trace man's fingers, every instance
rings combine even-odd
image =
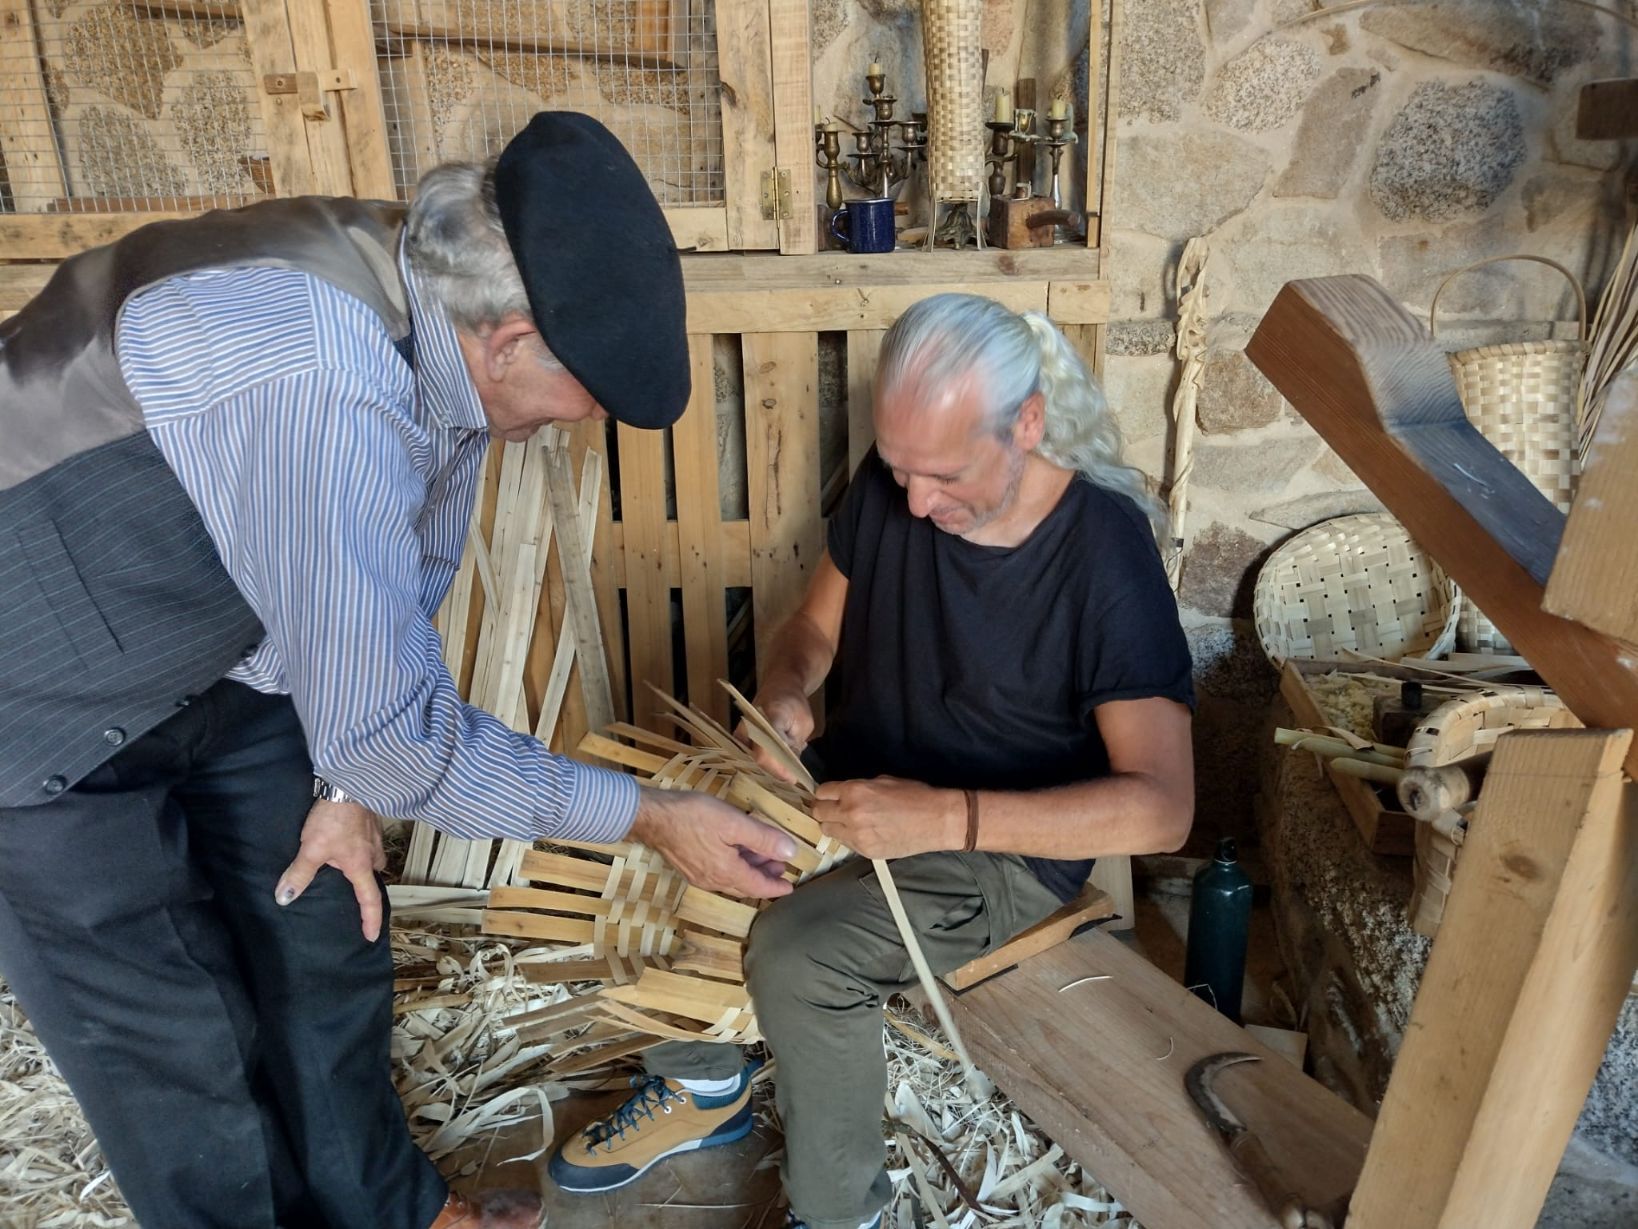
[[[730,842],[751,853],[767,858],[788,861],[796,853],[796,844],[789,835],[778,829],[743,815],[739,822],[732,827],[728,834]]]
[[[275,889],[275,900],[281,906],[287,906],[299,897],[306,889],[323,863],[302,849],[282,874]]]
[[[794,782],[794,775],[787,766],[760,746],[753,746],[752,753],[754,760],[763,768],[779,779],[788,783]]]
[[[380,935],[383,917],[383,907],[379,885],[372,872],[357,871],[347,876],[352,885],[360,908],[363,934],[367,941],[374,943]]]
[[[771,899],[789,894],[792,890],[792,885],[780,876],[757,868],[742,860],[738,860],[736,866],[729,870],[726,883],[719,890],[734,896]]]

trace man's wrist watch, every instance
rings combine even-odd
[[[315,776],[313,783],[313,797],[317,800],[339,803],[349,802],[353,801],[352,796],[345,791],[320,777]]]

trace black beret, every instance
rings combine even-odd
[[[597,120],[578,112],[546,111],[538,113],[501,153],[494,172],[498,211],[528,296],[535,322],[549,349],[614,419],[636,427],[662,428],[678,420],[691,393],[681,264],[667,222],[639,168],[615,136]]]

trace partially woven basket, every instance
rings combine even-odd
[[[1350,651],[1392,661],[1407,655],[1441,655],[1452,646],[1460,596],[1455,584],[1390,515],[1372,513],[1346,516],[1320,523],[1292,537],[1273,552],[1259,573],[1254,596],[1254,620],[1263,649],[1277,669],[1288,658],[1335,660]]]
[[[928,120],[927,170],[935,217],[939,203],[981,200],[985,174],[985,137],[983,102],[984,69],[982,40],[983,0],[924,0],[922,7],[924,58],[927,84]]]
[[[1577,338],[1497,344],[1451,353],[1449,360],[1465,413],[1481,433],[1563,512],[1569,510],[1578,471],[1575,442],[1578,393],[1587,358],[1587,311],[1585,294],[1578,279],[1564,266],[1542,257],[1520,254],[1481,261],[1448,274],[1436,290],[1430,309],[1430,329],[1436,338],[1438,300],[1453,279],[1483,267],[1506,261],[1529,261],[1550,267],[1568,279],[1577,301],[1579,325]],[[1512,653],[1512,646],[1489,619],[1468,599],[1463,600],[1457,628],[1456,645],[1464,651]]]
[[[1539,687],[1512,687],[1505,690],[1480,692],[1444,704],[1420,722],[1407,745],[1406,769],[1431,768],[1460,763],[1492,750],[1500,735],[1519,729],[1573,728],[1582,725],[1555,694]],[[1409,908],[1411,927],[1422,935],[1433,937],[1441,921],[1469,821],[1466,813],[1448,809],[1432,820],[1416,823],[1413,887]]]

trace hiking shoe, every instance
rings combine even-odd
[[[807,1229],[806,1222],[802,1221],[795,1216],[794,1212],[787,1210],[784,1229]],[[884,1213],[878,1213],[875,1219],[865,1229],[881,1229]]]
[[[599,1193],[629,1185],[658,1162],[673,1155],[734,1142],[751,1133],[753,1122],[750,1101],[751,1079],[760,1063],[752,1062],[742,1068],[736,1087],[720,1095],[695,1094],[676,1081],[659,1077],[636,1077],[631,1082],[637,1092],[606,1118],[593,1122],[565,1142],[552,1157],[547,1170],[560,1188],[573,1193]]]

